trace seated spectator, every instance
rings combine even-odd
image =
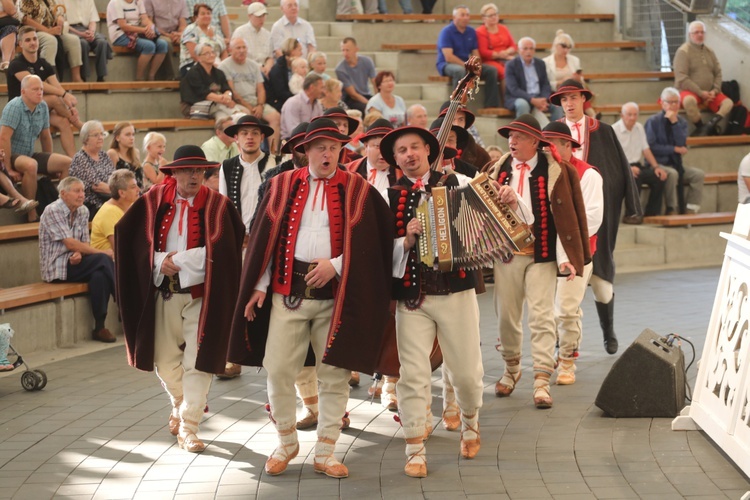
[[[48,0],[26,0],[17,2],[20,12],[17,14],[25,25],[30,26],[38,32],[39,44],[39,56],[55,67],[59,64],[64,65],[65,57],[58,58],[58,40],[61,40],[64,54],[71,71],[71,80],[75,82],[82,82],[81,73],[82,60],[81,45],[77,36],[64,30],[65,20],[63,16],[56,13],[55,2]],[[57,69],[62,75],[62,68]]]
[[[229,18],[224,0],[186,0],[188,10],[195,12],[195,7],[202,4],[207,6],[211,12],[211,24],[219,36],[223,35],[223,39],[225,46],[229,43],[232,33]]]
[[[214,128],[215,135],[203,143],[201,147],[208,161],[219,163],[236,156],[240,153],[239,148],[234,138],[224,133],[225,128],[233,125],[235,121],[230,117],[226,116],[216,120]]]
[[[688,125],[686,120],[678,115],[680,100],[680,92],[672,87],[666,87],[661,94],[661,101],[662,111],[648,119],[645,125],[647,140],[654,157],[660,166],[667,171],[668,177],[665,187],[666,214],[683,213],[697,213],[701,205],[704,176],[704,172],[697,168],[683,165],[683,156],[688,152],[686,145],[688,133]],[[684,193],[683,185],[688,185],[688,194]]]
[[[211,45],[205,43],[201,43],[195,46],[195,51],[199,58],[199,63],[192,66],[180,83],[181,108],[185,117],[195,116],[195,110],[199,111],[200,118],[217,118],[234,114],[249,114],[249,110],[243,106],[238,105],[235,101],[224,72],[214,66],[215,53]]]
[[[267,76],[274,62],[274,55],[271,40],[271,33],[263,27],[267,16],[267,10],[265,5],[261,2],[255,2],[248,5],[247,9],[248,17],[248,23],[242,25],[235,29],[232,35],[232,39],[239,38],[244,39],[248,48],[248,58],[258,64],[263,74]]]
[[[571,36],[562,30],[558,30],[551,49],[552,54],[543,59],[546,66],[548,79],[553,93],[566,80],[573,79],[583,84],[586,89],[588,87],[584,80],[579,58],[571,54],[570,52],[574,46],[574,42]],[[587,99],[584,105],[584,110],[585,114],[595,119],[597,112],[593,109],[592,100]],[[556,110],[554,105],[550,105],[551,110],[554,110],[555,115],[562,114],[562,110]]]
[[[19,22],[15,17],[16,11],[15,2],[12,0],[0,0],[0,50],[2,57],[0,64],[0,72],[6,71],[10,62],[14,55]]]
[[[37,174],[54,175],[62,179],[67,176],[71,161],[70,157],[52,152],[53,144],[49,128],[49,114],[48,107],[43,98],[43,83],[37,75],[26,75],[21,82],[21,95],[10,100],[4,108],[0,120],[0,148],[9,156],[8,173],[13,182],[21,182],[21,191],[28,200],[35,200],[37,188]],[[38,220],[36,211],[32,210],[27,213],[29,222]],[[34,153],[34,144],[39,138],[43,152]]]
[[[139,153],[135,146],[135,130],[133,125],[128,122],[120,122],[115,125],[112,134],[113,137],[107,154],[115,169],[125,169],[134,173],[136,181],[141,191],[144,191],[144,178]]]
[[[428,123],[428,116],[426,108],[420,104],[414,104],[408,108],[406,116],[407,126],[412,126],[427,129]]]
[[[288,83],[290,91],[293,95],[297,95],[302,89],[302,84],[306,75],[309,73],[309,67],[306,59],[299,57],[292,60],[291,69],[292,73]]]
[[[301,56],[307,57],[307,54],[316,50],[316,41],[314,31],[311,24],[298,16],[299,7],[298,0],[281,0],[280,5],[283,16],[273,24],[271,31],[271,40],[275,56],[278,57],[282,55],[282,46],[285,40],[292,38],[299,41],[301,45]]]
[[[35,200],[29,200],[22,195],[16,190],[14,182],[11,180],[10,175],[5,165],[5,154],[4,150],[0,149],[0,190],[3,197],[0,201],[2,201],[1,208],[12,209],[17,213],[24,215],[36,208],[40,204]]]
[[[505,76],[505,63],[515,57],[517,53],[517,48],[513,38],[507,27],[499,22],[498,11],[498,7],[492,2],[481,7],[480,12],[483,21],[483,25],[477,28],[476,32],[478,51],[483,64],[492,66],[496,69],[498,80],[503,80]]]
[[[166,150],[166,138],[163,134],[156,132],[148,132],[143,140],[143,149],[144,159],[142,166],[144,181],[144,191],[148,190],[152,185],[159,184],[164,178],[164,173],[160,172],[160,167],[168,163],[163,156]]]
[[[113,58],[112,48],[103,34],[96,32],[100,19],[94,0],[62,0],[57,2],[65,7],[65,18],[69,26],[69,32],[79,38],[82,60],[81,76],[83,80],[88,81],[91,75],[89,57],[89,52],[93,50],[98,82],[103,82],[107,74],[107,61]]]
[[[372,96],[371,87],[371,81],[376,75],[375,65],[370,57],[358,55],[358,48],[356,40],[352,37],[345,37],[341,44],[343,59],[337,64],[335,71],[338,79],[342,81],[344,93],[344,101],[349,108],[357,109],[364,113],[367,103]]]
[[[737,181],[738,185],[738,203],[750,203],[750,153],[741,160],[739,168]]]
[[[395,77],[391,71],[381,71],[376,76],[374,82],[375,87],[378,92],[368,101],[365,112],[369,114],[372,109],[377,109],[383,117],[391,123],[396,128],[404,126],[406,122],[406,106],[404,100],[399,96],[392,94],[395,87]]]
[[[187,25],[187,19],[190,17],[187,5],[184,0],[143,0],[143,5],[147,14],[156,27],[161,39],[168,43],[168,47],[177,46],[180,44],[183,33]],[[166,72],[170,77],[174,78],[178,76],[173,65],[171,57],[166,57],[164,64]]]
[[[720,63],[713,50],[704,45],[705,35],[705,24],[700,21],[692,21],[689,26],[689,40],[681,46],[674,55],[673,67],[675,75],[675,86],[680,92],[681,103],[685,110],[689,121],[696,127],[691,135],[700,136],[713,135],[722,133],[720,125],[722,119],[728,115],[734,105],[731,99],[721,92],[722,74]],[[703,105],[714,114],[707,124],[703,124],[699,105]]]
[[[310,69],[310,72],[314,73],[320,76],[325,81],[331,78],[326,72],[327,64],[327,57],[326,53],[320,51],[316,51],[308,54],[308,61]]]
[[[310,122],[314,118],[323,114],[323,110],[321,105],[317,100],[321,97],[323,88],[323,79],[317,75],[310,74],[306,76],[303,85],[303,91],[289,99],[283,106],[281,114],[281,135],[282,139],[289,137],[292,130],[300,123],[305,121]]]
[[[505,83],[505,108],[515,112],[516,117],[531,113],[539,122],[542,128],[550,121],[545,114],[550,109],[548,99],[551,94],[551,87],[547,75],[546,64],[540,59],[535,57],[536,42],[527,36],[518,41],[519,55],[506,64]],[[555,112],[551,117],[554,121],[562,118],[563,114],[561,109],[555,108]]]
[[[204,3],[197,3],[193,9],[193,17],[194,21],[186,27],[183,33],[181,41],[180,58],[179,69],[181,78],[184,78],[190,68],[201,62],[200,54],[197,51],[197,47],[202,44],[210,46],[214,53],[214,57],[211,61],[212,65],[217,66],[223,59],[227,57],[226,48],[227,46],[224,40],[211,24],[212,16],[211,18],[212,9]]]
[[[459,5],[452,10],[453,18],[452,22],[442,29],[438,37],[437,50],[437,69],[440,74],[452,78],[452,87],[455,88],[460,80],[466,74],[465,63],[472,56],[479,57],[477,34],[469,24],[470,18],[469,8],[464,5]],[[495,108],[500,106],[497,69],[492,65],[482,64],[481,79],[485,82],[484,107]]]
[[[645,183],[649,188],[649,198],[644,212],[645,216],[659,215],[661,211],[664,188],[668,178],[667,172],[659,166],[649,146],[644,127],[638,122],[639,112],[638,105],[632,101],[622,106],[620,120],[611,125],[623,149],[639,189]]]
[[[274,130],[273,136],[267,138],[271,151],[274,151],[278,138],[280,123],[280,113],[268,104],[265,87],[261,70],[257,63],[248,57],[247,44],[243,38],[233,38],[230,44],[230,57],[221,62],[219,69],[223,71],[234,98],[238,104],[248,109],[251,114],[266,121]]]
[[[113,45],[134,49],[138,55],[135,78],[137,81],[154,80],[157,72],[164,60],[169,49],[168,43],[160,37],[158,31],[146,13],[142,0],[110,0],[107,9],[106,16],[110,40]],[[145,75],[148,68],[148,76]]]
[[[335,78],[331,78],[325,81],[324,79],[322,96],[319,101],[322,107],[323,111],[335,107],[339,107],[347,111],[348,107],[342,99],[343,93],[343,83],[339,80]]]
[[[91,219],[95,216],[97,212],[110,197],[109,179],[115,168],[113,162],[103,149],[105,139],[108,135],[100,121],[91,120],[84,123],[80,133],[82,148],[73,157],[69,174],[81,180],[84,184],[85,194],[84,204],[87,208]]]
[[[40,77],[43,81],[44,99],[50,111],[49,119],[50,125],[58,129],[62,147],[66,155],[71,156],[75,154],[76,150],[73,127],[80,129],[83,124],[80,119],[77,107],[77,100],[71,91],[66,91],[58,80],[54,68],[46,61],[38,56],[38,40],[36,31],[31,26],[23,26],[19,31],[19,44],[22,50],[10,64],[7,71],[8,93],[9,99],[19,96],[21,92],[21,81],[26,76],[32,74]]]
[[[85,194],[83,183],[75,177],[67,177],[58,184],[59,199],[48,206],[41,217],[39,231],[40,268],[42,279],[47,282],[77,282],[88,283],[88,293],[94,318],[93,339],[110,343],[116,341],[116,337],[105,327],[108,305],[110,296],[114,297],[114,255],[112,250],[99,250],[90,245],[88,209],[83,205]]]
[[[495,145],[490,145],[485,148],[490,157],[490,161],[494,164],[504,155],[504,151],[499,146]]]
[[[302,47],[299,41],[289,38],[282,45],[282,55],[277,58],[275,63],[269,73],[268,78],[265,84],[266,93],[269,104],[280,112],[285,102],[293,96],[289,87],[289,82],[291,66],[291,62],[296,58],[300,57],[302,52]]]
[[[91,245],[95,248],[101,250],[114,250],[114,240],[115,226],[130,206],[138,199],[140,192],[133,173],[127,170],[116,170],[110,176],[107,184],[109,188],[110,199],[104,203],[93,218],[91,225]]]

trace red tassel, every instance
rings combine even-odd
[[[548,147],[550,152],[555,160],[558,162],[562,161],[562,159],[555,145],[549,142]]]

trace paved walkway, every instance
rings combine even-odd
[[[154,375],[128,368],[123,345],[43,365],[50,380],[44,391],[28,393],[21,389],[19,372],[0,377],[0,498],[38,499],[51,498],[211,498],[266,499],[289,498],[536,498],[574,499],[597,498],[740,498],[750,487],[750,483],[701,432],[671,432],[669,419],[607,419],[593,403],[601,381],[616,358],[603,352],[593,300],[589,295],[584,305],[585,338],[575,386],[553,387],[554,409],[543,411],[534,409],[531,397],[530,357],[523,358],[524,375],[511,398],[497,399],[492,389],[502,370],[495,348],[496,324],[490,292],[480,298],[486,390],[481,414],[482,449],[474,461],[459,458],[459,433],[448,433],[438,425],[427,443],[429,477],[421,480],[403,476],[404,443],[392,414],[367,401],[366,384],[352,390],[350,402],[352,428],[341,435],[336,451],[350,469],[350,479],[337,480],[313,474],[311,452],[315,436],[313,431],[301,431],[302,450],[285,474],[272,478],[263,473],[264,460],[275,444],[275,436],[265,411],[265,376],[247,368],[239,379],[214,382],[201,436],[210,446],[199,456],[180,451],[167,429],[168,401]],[[663,334],[678,332],[702,348],[719,273],[716,268],[618,276],[616,291],[616,327],[623,350],[646,327]],[[434,385],[433,413],[440,415],[440,386]],[[33,334],[14,324],[20,335]],[[689,376],[692,382],[697,369],[692,366]]]

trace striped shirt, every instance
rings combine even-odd
[[[89,215],[88,209],[84,206],[79,207],[72,217],[70,210],[63,200],[59,199],[46,207],[40,219],[39,234],[40,268],[42,279],[47,282],[67,279],[67,266],[71,253],[65,245],[62,240],[72,238],[88,244],[90,240],[88,227]]]

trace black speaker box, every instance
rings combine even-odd
[[[622,354],[614,364],[601,386],[595,402],[596,406],[612,417],[676,417],[685,405],[685,387],[684,358],[681,350],[676,343],[671,346],[667,344],[666,339],[649,329],[645,329],[638,337]]]

